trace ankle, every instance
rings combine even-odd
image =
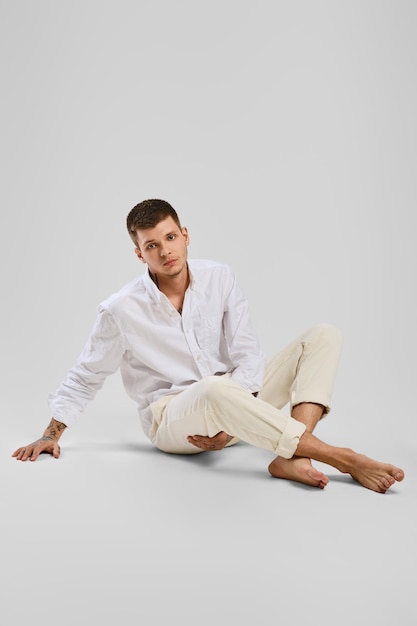
[[[350,474],[352,470],[354,465],[354,461],[356,454],[352,449],[348,448],[338,448],[337,469],[342,473],[348,473]]]

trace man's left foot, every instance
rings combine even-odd
[[[269,464],[268,471],[273,477],[291,480],[311,486],[318,487],[324,490],[330,479],[324,474],[312,466],[310,459],[301,457],[295,457],[288,459],[277,457]]]

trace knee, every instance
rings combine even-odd
[[[230,379],[223,376],[207,376],[197,383],[198,386],[199,396],[207,399],[208,400],[215,398],[217,399],[222,396],[224,392],[226,392]]]
[[[313,327],[320,337],[321,341],[334,346],[336,348],[341,348],[343,341],[343,335],[341,331],[337,326],[327,323],[323,323]]]

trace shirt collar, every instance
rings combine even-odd
[[[144,272],[143,278],[144,284],[146,291],[151,298],[155,302],[160,302],[162,294],[152,279],[150,275],[149,268],[147,268],[145,274]]]
[[[152,279],[150,274],[148,266],[143,276],[144,285],[147,292],[153,301],[157,302],[161,302],[162,292],[158,288]],[[190,262],[187,260],[189,272],[190,282],[188,289],[192,290],[196,290],[197,287],[196,282],[196,278],[190,266]]]

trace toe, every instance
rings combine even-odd
[[[400,470],[396,470],[393,476],[396,481],[402,481],[404,478],[404,474],[403,470],[399,469]]]
[[[389,478],[383,477],[379,479],[379,486],[385,491],[390,487],[390,483],[388,479]]]

